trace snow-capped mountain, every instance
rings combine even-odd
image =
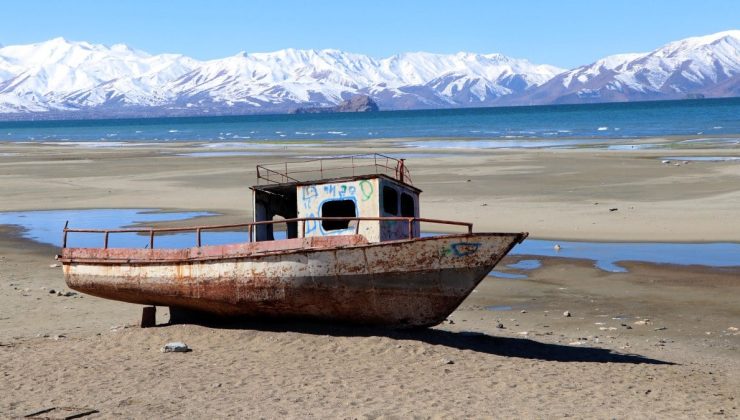
[[[175,54],[151,55],[119,44],[109,47],[57,38],[43,43],[0,48],[0,113],[13,113],[75,111],[97,111],[101,113],[141,112],[145,109],[178,114],[262,112],[288,111],[299,106],[332,106],[355,94],[366,94],[373,97],[384,109],[474,106],[490,104],[498,97],[523,91],[546,81],[563,70],[553,66],[532,64],[525,60],[514,59],[497,54],[481,54],[459,53],[454,55],[407,53],[380,60],[363,55],[334,50],[298,50],[288,49],[270,53],[239,54],[222,59],[202,61]]]
[[[189,71],[197,65],[198,61],[179,55],[152,55],[132,49],[125,45],[119,44],[108,47],[81,42],[69,42],[61,37],[43,43],[0,48],[0,112],[34,112],[54,110],[72,110],[116,104],[121,105],[161,105],[172,99],[171,93],[163,89],[166,83]]]
[[[691,97],[713,97],[736,96],[740,94],[740,30],[732,30],[699,37],[694,37],[672,42],[648,53],[614,55],[563,73],[518,98],[512,98],[512,102],[523,104],[534,103],[569,103],[675,99]]]
[[[383,109],[449,108],[499,105],[598,102],[707,97],[740,96],[740,30],[675,41],[649,53],[613,55],[569,71],[548,65],[539,65],[497,54],[458,53],[449,55],[420,52],[401,54],[382,59],[335,50],[284,50],[268,53],[243,53],[217,60],[201,61],[177,54],[152,55],[121,44],[106,46],[57,38],[43,43],[0,47],[0,118],[24,118],[104,116],[230,114],[265,112],[287,112],[300,107],[331,107],[356,94],[368,95]]]

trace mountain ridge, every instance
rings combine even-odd
[[[367,95],[383,110],[472,107],[676,99],[692,97],[724,97],[740,95],[740,30],[731,30],[671,42],[647,53],[614,54],[569,70],[498,54],[409,52],[378,59],[365,55],[332,49],[316,50],[285,49],[266,53],[241,52],[225,58],[202,61],[179,54],[150,54],[121,43],[110,46],[65,40],[61,37],[40,43],[0,47],[0,119],[105,117],[153,115],[157,116],[218,115],[264,113],[286,113],[297,108],[334,107],[356,95]]]

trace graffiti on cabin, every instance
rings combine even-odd
[[[362,201],[366,201],[372,198],[374,192],[374,188],[372,183],[366,180],[362,180],[359,184],[360,189],[362,196]]]
[[[354,181],[298,186],[298,217],[358,217],[401,216],[402,210],[401,199],[411,198],[412,207],[410,212],[407,205],[404,214],[418,215],[418,194],[396,183],[381,179],[363,179]],[[356,230],[370,240],[381,241],[385,240],[404,239],[409,237],[409,226],[407,221],[353,221],[347,224],[306,221],[303,227],[306,236],[321,236],[351,234]],[[396,194],[390,206],[394,210],[386,211],[383,190],[392,189]],[[417,221],[412,227],[412,236],[418,236],[420,227]]]
[[[302,196],[303,204],[305,209],[312,209],[312,201],[318,197],[318,189],[313,185],[311,185],[302,187]]]

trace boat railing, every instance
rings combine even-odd
[[[271,164],[256,165],[258,182],[262,181],[275,184],[293,182],[299,182],[345,176],[352,176],[382,174],[393,178],[408,185],[412,185],[410,173],[404,159],[399,159],[376,153],[371,154],[359,154]]]
[[[196,247],[202,247],[202,232],[229,229],[247,229],[251,243],[255,226],[282,224],[302,222],[302,236],[305,237],[306,222],[313,221],[336,221],[357,222],[354,227],[356,235],[360,233],[360,222],[365,221],[396,222],[406,222],[408,238],[413,238],[414,226],[418,223],[431,223],[467,227],[468,234],[473,232],[473,223],[414,217],[312,217],[284,219],[252,222],[237,224],[196,226],[189,227],[137,228],[103,229],[69,228],[67,221],[63,230],[62,248],[67,248],[68,233],[81,233],[104,234],[103,249],[109,249],[109,235],[120,233],[134,233],[149,234],[148,249],[155,249],[155,234],[164,233],[196,232]]]

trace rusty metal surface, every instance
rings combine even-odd
[[[172,250],[160,249],[63,249],[61,258],[66,282],[72,289],[100,297],[141,304],[179,307],[228,316],[285,317],[304,317],[336,321],[397,326],[428,326],[437,324],[453,311],[511,248],[527,236],[523,233],[478,233],[411,239],[370,244],[360,235],[317,237]]]

